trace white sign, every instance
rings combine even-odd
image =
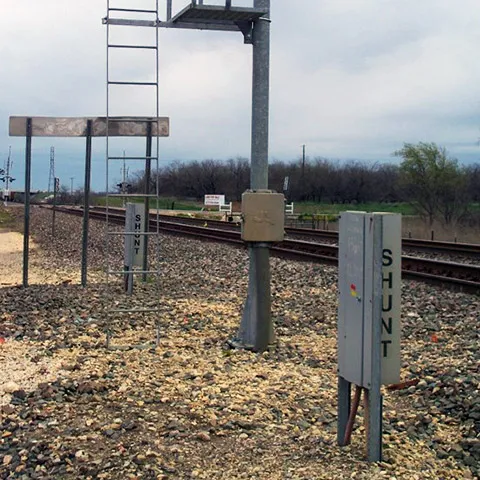
[[[397,214],[383,214],[383,252],[382,256],[383,288],[381,358],[382,356],[382,384],[391,384],[400,382],[400,336],[401,326],[400,322],[401,308],[401,216]]]
[[[128,267],[139,266],[143,266],[143,257],[145,242],[145,235],[141,235],[144,231],[145,215],[145,205],[138,203],[127,203],[126,208],[126,212],[125,233],[128,233],[125,236],[125,263]]]
[[[224,205],[225,203],[225,195],[207,194],[209,195],[205,195],[204,201],[204,205],[209,206],[215,206]]]

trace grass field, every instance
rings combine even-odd
[[[160,198],[158,204],[159,209],[171,210],[173,205],[173,210],[191,210],[200,211],[201,209],[198,203],[181,200],[182,201],[172,198]],[[123,199],[119,197],[109,197],[108,203],[110,207],[123,207]],[[92,205],[105,206],[106,204],[106,197],[101,197],[100,196],[92,198]],[[143,203],[144,199],[141,197],[129,197],[128,200],[130,202]],[[151,198],[150,201],[150,208],[156,208],[157,203],[156,200]]]
[[[13,222],[13,216],[8,212],[6,210],[3,206],[0,206],[0,228],[8,226],[12,224]]]
[[[302,214],[326,214],[335,215],[345,211],[387,212],[394,213],[399,213],[403,215],[416,215],[415,207],[407,203],[377,203],[355,204],[332,204],[308,202],[299,202],[294,204],[295,213]]]

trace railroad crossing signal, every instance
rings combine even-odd
[[[121,182],[117,184],[116,185],[121,193],[128,193],[131,191],[132,185],[126,182]]]

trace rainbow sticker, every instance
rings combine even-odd
[[[351,296],[356,298],[358,295],[356,290],[356,286],[355,284],[351,284],[350,286],[350,290]]]

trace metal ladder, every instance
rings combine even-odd
[[[159,168],[159,61],[158,57],[159,39],[158,26],[159,22],[158,9],[159,0],[152,0],[152,9],[126,8],[114,7],[115,0],[107,0],[107,14],[103,21],[106,26],[106,165],[106,201],[105,244],[106,294],[113,304],[106,312],[106,348],[115,348],[148,347],[150,344],[139,344],[117,347],[112,347],[112,338],[118,324],[125,324],[120,319],[126,317],[131,319],[136,315],[142,315],[153,318],[156,329],[156,346],[159,341],[159,326],[158,319],[160,292],[160,250],[159,227],[159,186],[157,173]],[[142,117],[146,125],[146,150],[144,155],[127,156],[112,151],[114,148],[112,132],[114,123],[127,121],[132,118],[128,116],[112,116],[112,92],[114,88],[134,89],[146,88],[154,91],[155,114],[135,116],[135,120]],[[155,55],[154,79],[150,81],[126,80],[119,80],[112,71],[111,61],[112,51],[122,53],[141,50],[150,51]],[[114,224],[110,221],[112,201],[119,197],[125,200],[142,198],[145,209],[145,218],[142,232],[132,231],[127,232],[113,228]],[[113,193],[110,175],[112,161],[118,165],[118,160],[138,162],[145,165],[144,192],[128,193],[122,189],[121,193]],[[113,253],[115,243],[112,239],[124,237],[127,243],[127,236],[142,236],[145,252],[141,269],[133,267],[128,270],[123,261],[119,265],[120,256]],[[122,28],[129,27],[143,30],[146,26],[151,33],[154,29],[155,41],[137,43],[112,41],[112,29]],[[131,308],[133,284],[133,278],[140,280],[140,276],[143,283],[137,287],[142,289],[145,299],[141,308]],[[149,224],[150,200],[155,200],[156,216],[156,228],[152,231]],[[155,172],[155,191],[151,192],[150,178],[153,159]],[[131,18],[119,20],[114,15],[121,14]],[[154,294],[146,292],[153,286],[157,290]],[[118,170],[115,165],[114,172]]]

